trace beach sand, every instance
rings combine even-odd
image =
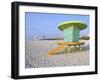
[[[48,52],[52,49],[56,47],[58,45],[54,42],[58,42],[54,40],[42,40],[40,41],[26,41],[25,46],[25,68],[34,68],[49,67],[56,67],[71,66],[76,66],[89,65],[89,40],[85,40],[84,42],[86,43],[80,47],[82,47],[82,50],[81,51],[78,49],[71,51],[70,53],[62,51],[63,52],[50,56],[52,57],[48,57]]]

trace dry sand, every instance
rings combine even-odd
[[[82,50],[80,52],[78,49],[71,51],[73,52],[67,53],[69,52],[64,52],[57,54],[53,55],[50,57],[48,57],[48,53],[49,51],[57,46],[55,43],[57,41],[52,40],[54,41],[49,40],[51,41],[45,40],[46,41],[42,40],[44,41],[26,41],[26,45],[25,48],[26,46],[25,50],[26,48],[25,57],[25,68],[33,68],[48,67],[56,67],[71,66],[76,66],[89,65],[89,43],[88,39],[87,41],[83,41],[86,43],[82,46]]]

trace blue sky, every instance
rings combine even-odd
[[[80,34],[83,35],[89,35],[89,27],[90,29],[89,24],[89,16],[87,15],[80,15],[76,14],[78,15],[72,14],[62,14],[48,13],[38,13],[30,12],[26,12],[25,15],[25,24],[26,28],[25,26],[26,30],[25,28],[26,35],[26,39],[32,39],[34,37],[40,37],[44,36],[48,37],[63,36],[62,30],[61,32],[58,28],[58,24],[63,22],[70,21],[75,21],[73,20],[81,21],[85,22],[87,24],[87,28],[84,30],[80,31]]]

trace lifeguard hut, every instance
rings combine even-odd
[[[64,22],[58,25],[58,29],[62,31],[63,31],[63,36],[64,42],[62,42],[58,43],[59,46],[51,50],[48,54],[49,56],[58,52],[62,50],[67,46],[68,48],[68,52],[70,52],[71,48],[74,47],[74,48],[79,47],[80,51],[81,49],[81,47],[79,46],[84,44],[84,42],[79,42],[80,32],[82,30],[87,28],[87,27],[86,23],[79,21],[67,21],[69,22]]]

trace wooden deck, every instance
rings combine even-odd
[[[52,55],[57,53],[63,50],[67,47],[68,49],[67,48],[68,52],[70,52],[72,48],[79,48],[79,50],[83,50],[81,49],[81,45],[84,45],[84,42],[61,42],[57,44],[59,45],[59,46],[49,51],[48,56],[49,57]]]

